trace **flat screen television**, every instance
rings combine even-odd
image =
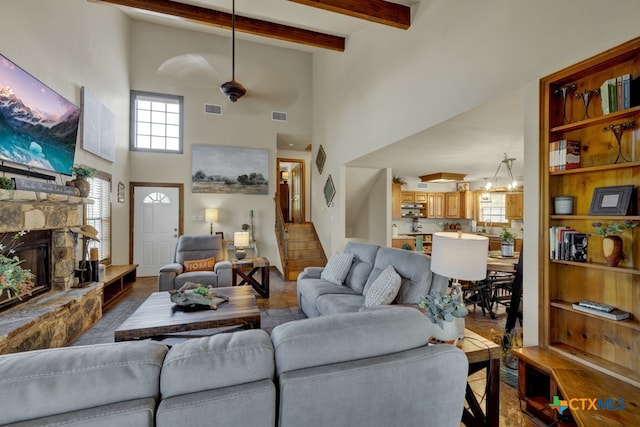
[[[0,160],[5,160],[22,165],[67,175],[72,175],[70,168],[73,164],[80,116],[80,108],[57,93],[4,56],[0,54]]]

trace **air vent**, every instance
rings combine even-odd
[[[204,104],[204,112],[208,114],[221,115],[222,115],[222,107],[221,105],[213,104]]]
[[[281,112],[273,111],[272,114],[272,119],[273,121],[277,121],[286,122],[287,120],[287,113],[285,112]]]
[[[417,188],[422,190],[426,190],[428,187],[428,183],[424,182],[418,182],[417,184]]]

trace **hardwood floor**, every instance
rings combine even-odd
[[[80,345],[113,342],[113,332],[147,297],[152,292],[157,291],[157,277],[139,277],[133,287],[132,291],[105,312],[99,322],[81,336],[73,345]],[[272,269],[270,276],[270,295],[268,299],[257,297],[258,303],[261,313],[261,325],[263,329],[269,332],[276,326],[282,323],[306,317],[298,307],[296,293],[296,281],[284,281],[277,271]],[[542,426],[521,411],[516,388],[501,381],[500,386],[500,426]],[[489,339],[495,340],[500,344],[503,334],[506,315],[504,308],[500,306],[497,311],[497,319],[491,319],[488,314],[483,315],[480,307],[475,308],[471,304],[467,306],[470,312],[465,319],[467,328]],[[484,388],[485,380],[483,372],[479,372],[470,377],[470,384],[482,406],[484,406]],[[502,375],[512,379],[518,372],[503,368]],[[515,345],[522,344],[519,337]]]

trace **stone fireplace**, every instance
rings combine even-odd
[[[19,304],[8,308],[0,313],[0,354],[68,345],[102,316],[102,283],[94,283],[82,288],[73,288],[74,280],[76,242],[73,233],[69,231],[69,227],[82,224],[83,205],[92,201],[78,197],[55,194],[15,190],[0,190],[0,233],[14,233],[20,231],[29,231],[28,235],[33,235],[32,249],[46,255],[48,251],[49,260],[38,259],[30,261],[36,264],[39,276],[48,275],[47,283],[36,283],[39,294]],[[39,257],[32,254],[26,253],[25,257]],[[46,250],[43,245],[49,246]]]

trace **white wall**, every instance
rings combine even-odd
[[[0,52],[60,94],[77,105],[81,105],[80,90],[85,85],[115,115],[116,163],[111,163],[81,149],[81,137],[76,150],[76,163],[84,163],[111,174],[114,193],[118,181],[128,182],[129,161],[128,154],[129,54],[129,20],[115,8],[79,0],[60,0],[52,1],[30,0],[3,0],[0,9],[3,18],[0,27]],[[128,263],[128,199],[125,204],[113,203],[113,262],[117,264]],[[70,177],[60,177],[57,184],[62,184]]]
[[[390,227],[387,223],[388,212],[391,208],[391,196],[389,183],[391,179],[391,169],[354,168],[356,167],[346,168],[346,191],[347,195],[345,221],[345,237],[354,240],[363,240],[385,246],[390,242]],[[377,212],[377,215],[369,215],[368,212]]]
[[[336,204],[330,211],[320,209],[321,194],[314,192],[312,217],[325,248],[331,252],[342,249],[344,238],[345,184],[344,164],[367,153],[400,140],[524,86],[536,85],[539,78],[639,35],[636,18],[640,15],[640,2],[587,0],[543,0],[532,2],[503,0],[461,1],[434,0],[419,3],[413,13],[411,29],[405,31],[379,26],[369,26],[348,38],[345,53],[321,52],[314,56],[313,118],[314,157],[320,143],[327,153],[326,174],[332,173],[338,189]],[[525,202],[525,280],[525,288],[528,296],[525,312],[529,324],[537,322],[537,287],[538,197],[535,191],[538,167],[537,150],[537,98],[535,90],[527,90],[526,105],[525,143],[530,144],[525,155],[525,178],[527,190]],[[314,174],[314,187],[321,188],[324,178]],[[537,337],[524,336],[528,343],[533,342]]]
[[[228,236],[240,229],[241,223],[249,223],[249,209],[254,211],[255,238],[259,246],[260,255],[265,256],[276,266],[280,266],[274,231],[275,213],[274,196],[277,190],[278,179],[276,175],[277,133],[311,135],[311,54],[236,40],[236,79],[246,87],[247,95],[232,104],[219,90],[220,84],[231,79],[230,39],[142,22],[135,20],[132,24],[132,40],[131,89],[172,94],[184,96],[184,145],[182,154],[164,154],[140,152],[131,152],[131,180],[145,182],[173,182],[185,184],[185,234],[207,233],[210,225],[197,218],[204,216],[205,207],[218,207],[219,221],[215,228]],[[191,193],[191,147],[195,144],[249,147],[269,150],[269,195],[222,194]],[[219,116],[203,114],[204,102],[223,105],[223,114]],[[270,119],[273,110],[288,112],[288,122],[275,122]]]

